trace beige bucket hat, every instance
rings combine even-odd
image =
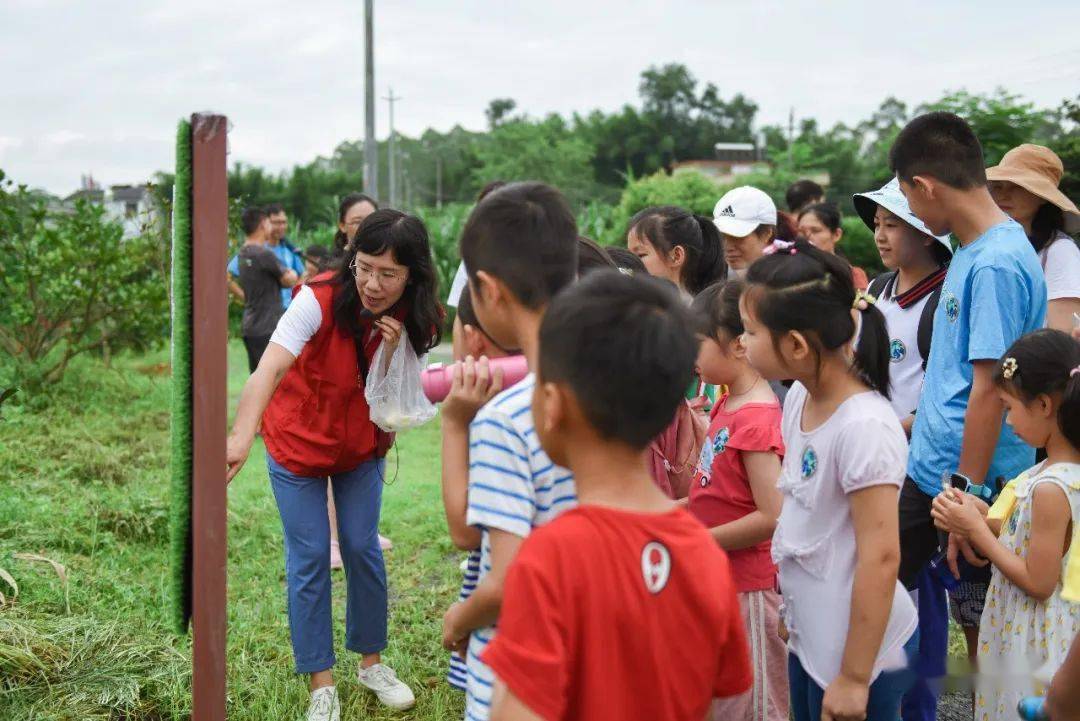
[[[1080,209],[1058,189],[1063,172],[1063,165],[1059,157],[1047,147],[1031,144],[1023,144],[1007,152],[998,165],[987,169],[986,173],[988,181],[1005,181],[1014,183],[1059,208],[1063,211],[1066,232],[1073,233],[1080,231]]]

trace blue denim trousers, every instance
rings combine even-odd
[[[327,508],[327,477],[306,477],[295,474],[280,465],[267,453],[267,463],[271,484],[283,525],[289,623],[296,673],[311,673],[332,668],[335,662],[331,597],[330,530]],[[345,569],[347,594],[346,617],[346,649],[361,654],[380,652],[387,646],[387,585],[384,561],[378,538],[378,529],[385,461],[378,460],[364,463],[350,471],[329,476],[337,513],[340,550]]]
[[[918,629],[904,647],[908,660],[908,668],[880,673],[870,686],[866,721],[900,721],[901,698],[909,690],[916,678],[914,666],[918,654],[919,634]],[[789,680],[791,699],[791,710],[793,721],[820,721],[824,691],[805,670],[795,654],[789,652]]]

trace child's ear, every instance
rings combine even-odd
[[[487,306],[492,307],[500,303],[503,299],[504,289],[499,280],[485,271],[478,271],[476,275],[475,281],[470,280],[470,292],[475,299],[478,295],[482,302]]]
[[[686,263],[686,252],[684,247],[676,245],[668,254],[668,261],[670,265],[676,268],[680,268]]]
[[[788,332],[781,340],[781,348],[786,356],[797,362],[801,362],[811,355],[811,348],[806,338],[801,332],[792,330]]]
[[[918,193],[921,193],[925,199],[932,200],[935,198],[936,190],[935,182],[933,178],[926,176],[914,176],[912,180],[912,185]]]
[[[472,325],[464,324],[462,327],[462,336],[465,353],[476,358],[485,355],[485,351],[482,333]]]
[[[737,359],[742,360],[746,360],[746,345],[743,339],[745,337],[741,334],[730,341],[728,345],[728,350],[731,355]]]
[[[1052,398],[1047,394],[1039,394],[1034,400],[1031,405],[1037,415],[1045,419],[1054,419],[1057,415],[1057,408]]]
[[[565,397],[559,385],[552,383],[543,383],[540,387],[540,395],[543,408],[541,414],[544,434],[550,434],[561,425],[565,417]]]

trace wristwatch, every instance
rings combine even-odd
[[[958,472],[943,474],[943,486],[950,486],[956,489],[974,496],[988,503],[991,501],[993,494],[993,489],[984,484],[976,484],[967,476]]]

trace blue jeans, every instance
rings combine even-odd
[[[331,597],[330,530],[327,507],[327,477],[303,477],[286,470],[267,454],[267,462],[271,484],[282,521],[284,533],[289,623],[296,673],[311,673],[332,668],[335,663]],[[346,649],[360,654],[377,653],[387,646],[387,583],[383,557],[378,538],[378,528],[385,461],[365,462],[354,470],[330,476],[337,513],[340,549],[345,569],[347,593],[346,620]]]
[[[942,688],[942,681],[945,675],[948,638],[949,610],[946,591],[937,576],[928,566],[917,575],[917,604],[919,623],[919,652],[915,667],[917,678],[913,686],[903,698],[901,714],[904,721],[934,721],[937,717],[937,704]]]
[[[899,721],[902,697],[912,685],[916,675],[912,668],[918,652],[919,634],[917,630],[904,647],[908,660],[908,668],[884,672],[871,684],[867,709],[867,721]],[[795,654],[789,653],[788,663],[792,718],[796,721],[820,721],[824,691],[808,674]]]

